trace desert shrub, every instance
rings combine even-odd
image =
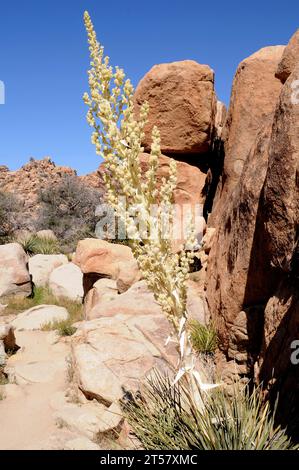
[[[258,387],[250,394],[247,388],[236,386],[233,395],[227,395],[224,388],[220,388],[211,395],[205,395],[205,407],[201,410],[193,406],[185,390],[178,384],[173,386],[169,378],[156,372],[146,383],[141,393],[128,397],[123,403],[124,413],[134,433],[146,450],[285,450],[297,448],[291,443],[285,430],[275,424],[275,409],[272,413],[269,403],[263,401],[261,391]]]
[[[0,191],[0,243],[5,243],[9,241],[12,236],[14,231],[18,230],[21,226],[21,210],[20,203],[18,199],[14,194],[7,192]]]
[[[36,237],[33,235],[29,234],[24,236],[18,237],[15,238],[15,242],[19,243],[23,248],[26,253],[30,255],[36,254],[36,250],[37,246],[36,241]]]
[[[97,219],[95,213],[96,206],[100,203],[100,195],[95,189],[89,188],[74,176],[67,175],[63,177],[60,183],[48,186],[47,189],[42,190],[39,195],[39,201],[41,208],[36,226],[39,230],[46,229],[52,229],[58,238],[64,252],[73,252],[78,241],[83,238],[95,236],[94,233]]]
[[[40,237],[34,234],[31,234],[16,238],[15,241],[22,245],[25,252],[30,255],[43,254],[59,254],[61,250],[58,241],[54,239],[45,237]]]
[[[44,237],[40,237],[36,236],[36,254],[59,254],[61,252],[58,240],[52,239],[54,238]]]
[[[188,324],[191,343],[195,352],[202,354],[214,354],[217,347],[217,334],[216,330],[212,324],[206,325],[202,325],[199,321],[195,320],[191,320]]]

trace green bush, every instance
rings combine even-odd
[[[269,403],[263,401],[259,387],[250,394],[248,388],[235,387],[233,396],[227,395],[223,386],[210,395],[205,394],[204,399],[205,406],[203,412],[191,404],[183,388],[177,385],[173,386],[169,378],[156,373],[145,385],[141,393],[128,397],[123,403],[124,413],[135,435],[145,450],[285,450],[298,448],[291,443],[285,430],[275,425],[275,410],[272,414]]]
[[[40,237],[36,236],[36,242],[37,246],[36,250],[37,254],[59,254],[61,251],[58,241],[54,239],[46,237]]]
[[[212,324],[206,326],[201,324],[198,320],[191,320],[189,323],[189,331],[190,335],[191,343],[195,352],[202,354],[212,354],[216,351],[218,341],[217,334],[216,330]]]
[[[48,254],[58,254],[61,252],[58,241],[54,239],[45,237],[40,237],[34,234],[31,234],[26,236],[20,237],[14,240],[18,243],[21,244],[25,252],[30,255],[43,254],[47,255]]]

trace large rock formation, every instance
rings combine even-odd
[[[145,100],[150,104],[149,121],[145,128],[145,135],[143,144],[147,152],[150,148],[151,142],[151,132],[154,125],[159,128],[161,135],[161,149],[163,154],[202,154],[208,152],[210,148],[216,109],[216,99],[214,91],[214,72],[209,66],[199,64],[195,61],[188,60],[184,61],[155,65],[144,77],[139,83],[135,93],[135,104],[137,113],[140,106]]]
[[[186,227],[188,224],[188,212],[192,211],[196,218],[194,219],[196,235],[199,241],[201,240],[205,229],[205,220],[203,216],[204,210],[204,206],[206,195],[205,191],[206,175],[198,168],[185,162],[177,161],[177,184],[173,195],[174,202],[177,206],[174,219],[173,248],[174,252],[180,251],[185,240],[186,236]],[[156,180],[157,187],[159,188],[163,179],[167,180],[169,173],[170,158],[163,155],[159,158],[159,162]],[[140,155],[141,169],[143,174],[147,171],[148,167],[149,154],[144,153]]]
[[[299,55],[298,53],[297,64],[292,74],[284,85],[276,107],[269,151],[269,166],[265,183],[263,200],[264,206],[264,217],[271,262],[276,267],[290,273],[297,269],[298,257],[299,194],[299,106],[291,100],[292,90],[292,82],[299,77]]]
[[[16,230],[26,229],[33,231],[40,226],[39,219],[41,215],[42,204],[40,198],[41,192],[46,190],[50,187],[56,187],[68,177],[71,181],[78,182],[90,192],[94,190],[95,195],[99,194],[99,203],[104,192],[104,185],[102,176],[103,168],[100,167],[97,171],[88,175],[78,177],[76,171],[68,167],[56,166],[50,157],[46,157],[41,160],[32,159],[22,167],[15,171],[11,171],[5,166],[0,166],[0,192],[11,194],[16,198],[16,203],[17,207],[15,211],[18,215],[17,219],[14,224]]]
[[[207,276],[207,296],[210,308],[217,322],[219,331],[221,348],[227,350],[229,343],[230,331],[240,311],[265,302],[272,286],[270,274],[270,264],[259,238],[262,224],[260,218],[260,198],[268,166],[268,148],[271,131],[271,120],[259,134],[245,164],[233,198],[227,203],[225,212],[219,220],[209,257]]]
[[[293,71],[298,61],[299,53],[299,28],[294,34],[289,42],[289,43],[285,49],[280,62],[279,62],[275,76],[283,83],[285,82]]]
[[[228,187],[233,183],[229,199],[224,189],[218,202],[222,209],[215,205],[216,217],[212,221],[218,221],[208,261],[207,282],[207,296],[212,316],[217,323],[220,337],[220,348],[224,352],[228,367],[222,367],[224,371],[232,370],[232,359],[234,369],[241,375],[263,382],[270,393],[280,391],[280,420],[286,424],[291,415],[299,412],[298,367],[291,359],[299,334],[298,267],[299,182],[298,178],[299,160],[299,106],[291,98],[293,90],[292,83],[299,78],[299,55],[294,55],[291,73],[279,92],[280,83],[273,85],[274,65],[281,53],[282,48],[270,49],[271,60],[267,60],[269,48],[248,64],[248,68],[257,66],[256,59],[264,68],[263,61],[269,65],[265,76],[269,83],[260,96],[260,84],[265,85],[261,76],[259,83],[255,82],[255,91],[261,100],[251,102],[244,100],[244,109],[255,110],[254,114],[247,116],[247,131],[242,118],[234,122],[234,103],[242,101],[242,89],[234,89],[227,128],[230,132],[226,138],[226,165]],[[240,177],[233,163],[238,161],[232,152],[235,147],[241,152],[236,156],[241,157]],[[249,152],[250,140],[257,135]],[[247,82],[249,99],[251,82]],[[238,69],[237,77],[242,75],[242,68]],[[289,47],[295,47],[293,38]],[[261,129],[258,133],[257,123]]]
[[[214,203],[212,219],[214,222],[222,211],[226,212],[226,202],[239,181],[244,164],[258,132],[268,116],[272,115],[281,87],[281,83],[275,77],[276,70],[284,49],[284,45],[264,48],[245,59],[238,66],[234,79],[230,103],[225,126],[222,133],[222,140],[224,141],[225,155],[223,172]]]
[[[174,202],[179,205],[188,204],[204,204],[205,196],[204,191],[206,176],[199,168],[182,161],[177,161],[177,185],[174,191]],[[169,167],[171,159],[164,155],[160,155],[156,181],[158,187],[160,186],[163,178],[167,178],[169,174]],[[144,175],[148,168],[149,154],[143,152],[140,157],[141,170]]]
[[[41,160],[35,160],[33,159],[18,170],[14,171],[9,171],[8,167],[0,167],[0,189],[1,191],[13,193],[18,196],[24,207],[23,211],[30,213],[35,212],[39,194],[42,189],[46,189],[50,185],[60,182],[63,177],[67,175],[72,176],[76,176],[75,170],[67,167],[56,166],[54,162],[48,157]]]
[[[267,384],[271,383],[275,392],[279,391],[282,415],[285,423],[299,414],[299,391],[298,387],[299,373],[297,362],[292,361],[292,354],[297,346],[293,342],[297,342],[299,335],[299,302],[298,298],[299,284],[298,278],[299,270],[299,250],[298,239],[299,217],[299,107],[290,98],[292,91],[292,82],[299,78],[299,55],[297,55],[297,63],[293,71],[284,85],[276,108],[269,151],[269,165],[264,188],[263,203],[263,209],[265,228],[265,239],[267,243],[269,259],[280,281],[279,285],[274,285],[272,295],[267,304],[265,310],[264,340],[260,364],[261,370],[260,377]]]

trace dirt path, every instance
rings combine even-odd
[[[67,364],[66,359],[69,353],[69,348],[68,344],[61,342],[55,344],[53,332],[33,331],[16,332],[17,344],[21,346],[20,350],[8,360],[6,369],[9,373],[11,383],[5,386],[5,398],[0,401],[0,450],[27,449],[63,449],[66,441],[75,437],[74,433],[66,429],[59,429],[55,422],[53,402],[58,394],[63,395],[67,387]]]

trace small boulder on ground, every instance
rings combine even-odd
[[[101,301],[93,307],[90,311],[86,312],[88,320],[101,317],[109,317],[117,314],[128,315],[149,314],[154,313],[159,314],[161,311],[159,304],[155,301],[154,296],[148,289],[145,281],[139,281],[132,286],[132,287],[122,294],[115,296],[113,300]]]
[[[0,297],[14,295],[21,297],[28,297],[32,292],[32,284],[28,268],[28,257],[20,244],[16,243],[12,243],[4,245],[0,245]]]
[[[109,277],[113,279],[117,279],[119,268],[119,262],[126,262],[134,260],[134,259],[131,249],[127,246],[119,244],[110,243],[106,241],[98,239],[85,239],[80,241],[79,241],[74,259],[74,263],[78,266],[84,274],[95,273],[100,275],[103,277]]]
[[[69,316],[68,311],[63,307],[52,305],[39,305],[19,314],[16,319],[11,322],[11,324],[17,331],[28,330],[38,330],[42,329],[45,325],[56,321],[60,321],[67,320]]]
[[[55,412],[54,415],[57,425],[60,425],[66,427],[72,431],[78,432],[90,440],[95,439],[100,430],[101,416],[105,410],[104,406],[96,402],[91,402],[83,405],[80,405],[72,403],[66,403],[60,410]]]
[[[29,258],[29,271],[32,276],[32,280],[35,286],[40,287],[40,286],[45,287],[49,282],[49,278],[52,271],[60,266],[68,263],[68,260],[66,256],[62,254],[56,255],[48,255],[38,254]]]
[[[112,300],[118,296],[118,291],[117,282],[114,280],[106,278],[102,278],[97,281],[89,291],[86,296],[84,302],[85,314],[89,315],[88,314],[94,307],[102,302],[106,302]]]
[[[114,295],[112,299],[101,298],[97,304],[93,303],[92,307],[86,310],[87,319],[93,319],[103,317],[111,317],[118,314],[126,316],[143,315],[150,315],[152,314],[163,315],[160,307],[153,294],[148,288],[145,280],[134,283],[126,292],[119,295]],[[187,307],[191,319],[192,318],[198,320],[205,325],[209,319],[209,311],[203,295],[200,292],[196,283],[188,280]]]
[[[141,312],[131,316],[119,314],[107,318],[101,318],[87,322],[78,327],[77,333],[73,336],[73,360],[76,368],[79,387],[88,399],[95,398],[108,407],[124,396],[124,390],[137,390],[140,384],[140,380],[147,376],[156,365],[169,372],[169,367],[175,367],[178,358],[176,350],[172,342],[165,348],[165,342],[171,331],[171,327],[163,314],[153,314]]]
[[[122,293],[128,290],[132,285],[141,280],[142,275],[138,267],[137,261],[135,259],[128,262],[119,262],[119,269],[116,282],[117,284],[118,293]]]
[[[83,296],[83,276],[81,271],[79,267],[73,263],[68,263],[61,266],[53,270],[50,275],[49,282],[49,286],[52,292],[57,298],[64,297],[74,301],[78,301],[82,300]]]

